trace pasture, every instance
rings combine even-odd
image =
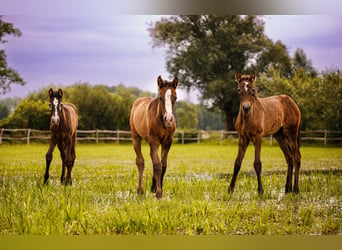
[[[253,166],[254,154],[254,146],[249,146],[237,180],[234,193],[230,195],[227,191],[233,170],[233,166],[237,151],[237,145],[193,144],[182,145],[174,143],[169,154],[169,162],[163,185],[163,198],[158,201],[150,191],[152,180],[152,165],[149,153],[149,146],[144,142],[142,148],[145,159],[145,167],[143,185],[144,193],[141,197],[136,194],[138,182],[138,172],[135,162],[135,154],[131,144],[79,144],[75,147],[77,156],[72,174],[73,186],[60,185],[61,161],[57,148],[54,153],[50,169],[49,185],[43,185],[45,165],[45,154],[48,148],[48,144],[12,145],[0,145],[0,235],[112,235],[117,234],[140,235],[192,235],[203,234],[208,235],[261,234],[274,235],[293,234],[297,235],[318,234],[342,234],[342,148],[317,147],[301,146],[302,162],[299,179],[299,194],[284,194],[287,166],[279,146],[263,145],[261,155],[263,166],[261,176],[265,193],[259,197],[257,190],[257,181]]]

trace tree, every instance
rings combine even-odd
[[[0,50],[0,93],[4,94],[7,93],[10,89],[10,85],[13,84],[19,84],[24,85],[25,83],[23,79],[22,79],[17,71],[12,68],[10,68],[7,64],[5,51],[4,50]],[[0,44],[3,44],[7,42],[7,41],[2,38],[6,35],[13,35],[19,37],[21,36],[21,33],[19,29],[14,28],[13,24],[2,21],[1,16],[0,17]]]
[[[7,105],[6,106],[4,102],[0,102],[0,120],[5,118],[9,115],[10,111]]]
[[[238,70],[242,71],[248,68],[252,64],[258,53],[262,52],[264,47],[269,43],[269,39],[264,35],[264,23],[259,17],[253,16],[238,16],[234,15],[224,16],[211,16],[213,15],[199,16],[173,16],[169,18],[163,18],[150,26],[149,31],[152,38],[153,46],[167,46],[167,70],[174,75],[178,75],[183,87],[189,90],[192,87],[198,88],[206,105],[223,111],[226,117],[227,130],[234,130],[233,120],[236,116],[239,105],[239,98],[236,89],[236,84],[234,78],[235,72]]]
[[[15,110],[13,114],[11,114],[8,118],[4,120],[3,124],[1,124],[2,127],[13,128],[28,128],[35,129],[48,130],[50,127],[49,118],[50,120],[50,109],[47,101],[35,101],[24,99],[18,105]]]
[[[308,59],[302,48],[298,48],[295,53],[293,60],[293,67],[295,71],[298,71],[302,69],[304,70],[306,74],[310,75],[311,77],[315,77],[318,75],[317,72],[312,65],[312,61]]]
[[[290,57],[288,53],[287,47],[280,41],[274,43],[270,40],[268,40],[265,47],[263,48],[262,52],[257,55],[256,66],[251,69],[257,72],[265,72],[271,67],[275,68],[283,77],[289,78],[293,75],[292,62]]]
[[[198,121],[196,111],[196,106],[193,104],[187,104],[186,102],[182,101],[177,101],[176,104],[176,114],[177,128],[182,129],[198,129]]]

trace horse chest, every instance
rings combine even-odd
[[[151,130],[150,135],[151,138],[159,138],[157,139],[161,142],[159,143],[164,143],[169,141],[172,140],[173,132],[174,134],[174,129],[171,128],[167,129],[164,128],[157,131]]]

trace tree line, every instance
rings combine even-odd
[[[79,129],[94,129],[129,130],[129,121],[130,109],[135,99],[142,96],[151,96],[155,98],[156,94],[147,91],[143,91],[135,87],[126,87],[121,84],[117,86],[94,85],[94,87],[88,83],[76,83],[76,84],[63,88],[64,93],[63,102],[71,102],[77,106],[79,114]],[[44,130],[49,130],[49,125],[51,112],[49,106],[48,90],[50,87],[57,88],[56,86],[49,86],[31,94],[27,97],[19,101],[10,99],[10,98],[0,101],[0,114],[2,106],[9,110],[14,101],[18,103],[13,113],[7,112],[2,112],[10,115],[3,117],[0,121],[0,127],[13,128],[28,128]],[[181,129],[224,129],[224,125],[222,117],[219,113],[213,113],[198,105],[177,100],[175,110],[177,123],[177,127]]]

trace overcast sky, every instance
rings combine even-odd
[[[93,85],[97,84],[116,85],[122,83],[126,86],[136,86],[143,90],[156,91],[156,80],[159,74],[166,78],[170,78],[165,65],[165,48],[152,48],[151,39],[147,30],[149,23],[159,20],[162,16],[150,15],[100,15],[64,17],[59,16],[19,15],[3,15],[3,20],[13,23],[15,27],[20,29],[23,34],[20,38],[7,36],[8,43],[0,45],[6,51],[8,64],[17,70],[27,83],[25,86],[12,85],[11,92],[0,98],[17,96],[24,97],[29,93],[51,84],[67,86],[79,82],[88,82]],[[342,16],[328,15],[287,15],[283,16],[276,15],[272,16],[264,16],[266,35],[274,41],[280,40],[288,47],[291,57],[297,48],[302,48],[317,70],[321,71],[330,68],[337,68],[342,69]]]

